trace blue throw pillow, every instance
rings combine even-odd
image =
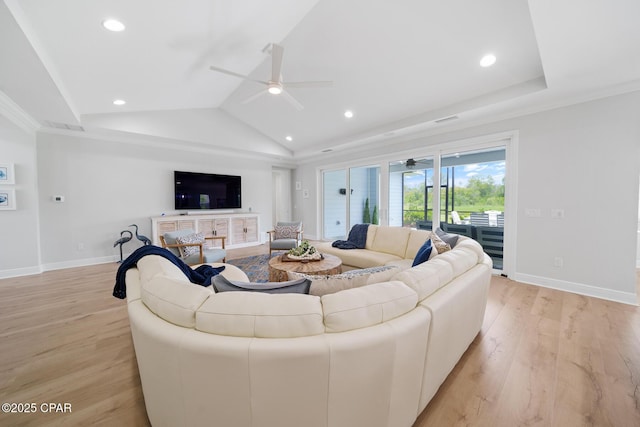
[[[431,252],[433,248],[431,242],[431,238],[425,242],[417,252],[413,262],[412,267],[420,264],[428,260],[430,256]]]
[[[292,293],[309,294],[311,281],[305,278],[297,279],[284,282],[278,282],[256,283],[229,280],[220,274],[213,278],[212,284],[216,292],[241,291],[255,292],[272,293]]]

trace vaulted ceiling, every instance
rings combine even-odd
[[[482,0],[400,0],[392,1],[376,0],[192,0],[185,2],[162,0],[4,0],[0,8],[0,94],[45,128],[80,127],[93,132],[119,132],[218,145],[211,123],[248,127],[258,138],[265,151],[295,160],[315,156],[323,150],[357,146],[416,132],[438,131],[452,125],[505,117],[640,88],[640,3],[636,0]],[[246,102],[265,87],[257,83],[210,70],[212,65],[260,80],[268,80],[271,73],[270,42],[284,47],[282,74],[284,81],[331,80],[331,87],[284,89],[305,107],[299,111],[281,95],[265,95]],[[126,27],[122,32],[108,32],[101,24],[107,17],[119,19]],[[489,52],[498,58],[494,65],[483,69],[478,61]],[[126,105],[114,106],[114,99],[126,100]],[[343,115],[347,109],[354,113],[350,120]]]

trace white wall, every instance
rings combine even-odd
[[[14,145],[19,148],[12,157],[29,197],[21,193],[19,210],[4,217],[13,219],[11,223],[2,222],[1,229],[11,233],[14,241],[24,242],[24,235],[30,238],[27,242],[11,247],[11,257],[2,256],[0,276],[12,276],[15,269],[29,267],[34,270],[63,268],[100,262],[109,262],[119,258],[118,249],[112,246],[121,232],[134,222],[140,226],[140,233],[149,236],[151,232],[150,216],[173,213],[173,170],[183,170],[242,175],[242,210],[260,214],[260,229],[265,232],[271,225],[271,164],[262,160],[253,160],[212,152],[195,152],[173,149],[158,149],[132,144],[89,138],[82,133],[77,135],[39,133],[28,147],[22,139],[10,145],[3,140],[2,147]],[[39,204],[41,259],[37,257],[38,204]],[[125,255],[139,246],[139,241],[132,242],[124,246]],[[55,195],[65,196],[65,203],[55,203],[51,198]]]
[[[630,303],[636,303],[636,271],[638,204],[640,165],[640,93],[636,92],[484,125],[416,139],[408,142],[388,143],[375,149],[367,148],[371,156],[389,155],[389,160],[396,160],[398,151],[415,149],[424,152],[425,147],[496,133],[518,130],[519,134],[517,185],[518,204],[517,209],[516,258],[514,279]],[[367,161],[359,154],[336,153],[334,158],[302,165],[297,172],[303,182],[316,180],[316,168],[351,158],[356,162]],[[319,221],[315,204],[302,204],[308,234],[321,234],[311,227]],[[539,208],[542,216],[538,218],[525,217],[526,208]],[[551,209],[563,209],[566,217],[560,220],[551,218]],[[555,257],[563,258],[563,268],[553,266]],[[319,197],[314,190],[309,200],[314,201]]]
[[[292,221],[292,197],[291,195],[293,187],[291,180],[291,169],[273,168],[272,173],[272,227],[274,227],[278,221]]]
[[[13,163],[16,177],[14,185],[7,185],[2,187],[9,189],[14,188],[16,193],[17,210],[0,210],[0,234],[3,243],[0,247],[0,277],[39,273],[38,212],[38,199],[36,157],[36,137],[20,129],[7,120],[0,116],[0,163]]]

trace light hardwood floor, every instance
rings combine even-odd
[[[483,328],[414,426],[640,426],[640,308],[518,283],[502,277],[493,277]],[[117,263],[47,272],[39,275],[0,280],[0,402],[35,403],[38,412],[22,414],[0,412],[0,426],[148,426],[128,322],[125,301],[111,297]],[[42,403],[71,404],[71,413],[42,412]],[[269,251],[263,246],[229,251],[231,259]]]

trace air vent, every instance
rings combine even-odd
[[[84,132],[84,128],[82,126],[69,124],[61,123],[57,122],[45,121],[45,124],[49,127],[59,129],[77,131]]]
[[[434,120],[434,122],[439,124],[453,120],[455,120],[459,118],[457,115],[453,115],[451,116],[450,116]]]

